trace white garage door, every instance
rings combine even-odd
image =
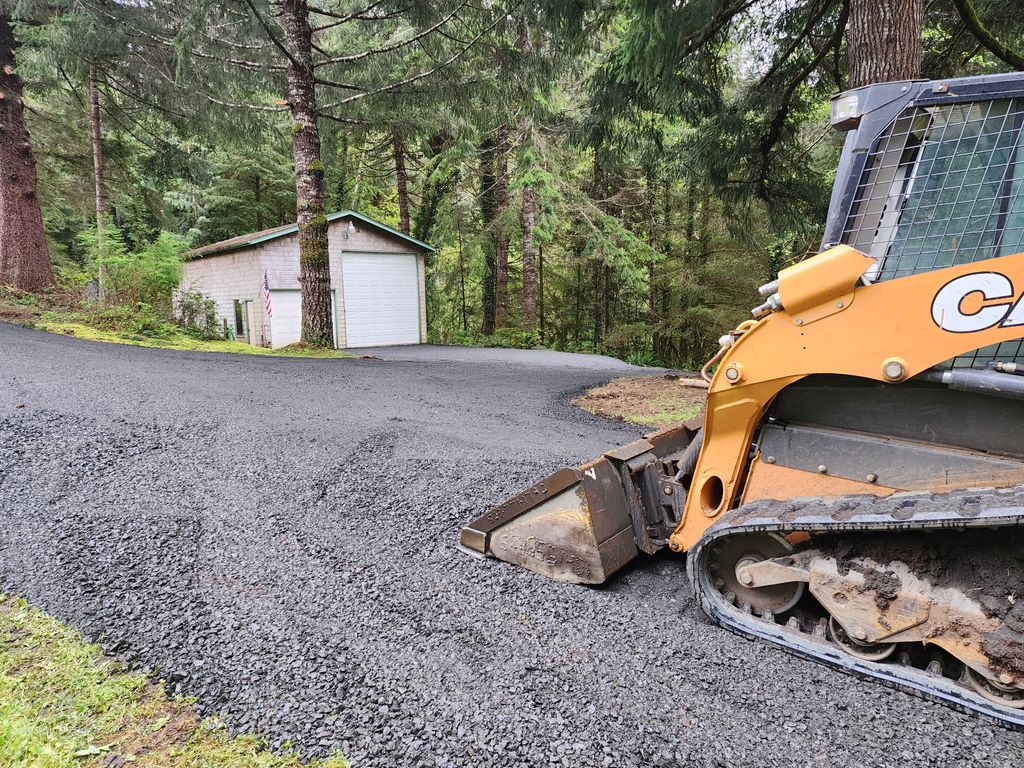
[[[343,266],[343,282],[347,343],[349,347],[408,344],[420,343],[419,314],[419,290],[416,259],[415,255],[345,253],[342,258]]]
[[[272,348],[278,349],[300,341],[301,337],[301,290],[271,290],[272,304],[272,315],[270,319]],[[332,291],[332,318],[336,318],[334,303],[334,291]],[[335,321],[335,346],[337,346],[336,329]]]

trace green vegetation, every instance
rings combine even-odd
[[[125,673],[95,645],[84,644],[78,634],[20,600],[0,595],[0,764],[5,768],[93,768],[124,764],[113,756],[136,768],[301,768],[303,762],[293,755],[275,755],[253,736],[231,737],[217,720],[198,721],[187,699],[168,699],[161,686],[138,674]],[[308,763],[309,768],[347,768],[348,761],[341,756]]]
[[[148,304],[101,306],[97,302],[82,300],[74,291],[60,291],[37,294],[18,293],[0,286],[0,319],[47,331],[92,341],[201,352],[228,352],[238,354],[284,357],[352,358],[357,356],[341,350],[311,347],[298,343],[274,350],[223,338],[212,318],[211,301],[200,294],[188,293],[182,295],[177,321],[171,321]]]
[[[106,275],[106,305],[145,305],[170,322],[167,287],[177,272],[172,252],[297,220],[296,168],[308,170],[301,202],[316,230],[329,210],[356,209],[438,247],[427,267],[430,338],[443,343],[492,343],[608,353],[636,362],[692,369],[710,358],[722,333],[749,315],[757,286],[817,249],[841,140],[828,124],[828,98],[869,72],[878,79],[943,78],[1007,71],[1024,59],[1024,17],[1006,0],[815,0],[811,2],[681,0],[677,2],[544,0],[474,4],[459,0],[359,3],[347,0],[292,4],[277,0],[191,4],[162,0],[145,3],[30,3],[0,0],[0,26],[16,38],[16,70],[24,80],[26,145],[37,155],[38,194],[8,194],[8,204],[40,205],[49,251],[63,282]],[[304,30],[313,68],[296,72],[296,32]],[[890,46],[857,39],[858,30],[871,29]],[[308,81],[301,96],[289,86],[289,76]],[[0,251],[14,253],[25,236]]]
[[[35,327],[55,333],[60,333],[87,340],[140,346],[203,352],[224,352],[265,356],[331,358],[353,358],[358,356],[341,350],[306,346],[298,343],[274,350],[242,342],[222,339],[202,339],[175,329],[162,335],[145,335],[100,329],[92,326],[60,319],[60,315],[44,315]]]

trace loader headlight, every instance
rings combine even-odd
[[[830,122],[833,127],[843,130],[855,128],[860,118],[858,93],[853,92],[834,96],[830,103]]]

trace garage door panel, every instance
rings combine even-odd
[[[347,345],[352,347],[419,343],[419,285],[416,257],[408,254],[369,254],[347,253],[342,255]]]
[[[270,319],[272,348],[278,349],[300,341],[301,336],[301,292],[297,290],[272,290],[271,294],[272,304],[272,314]]]
[[[301,341],[301,291],[290,289],[277,289],[271,291],[272,303],[272,315],[270,319],[271,335],[271,345],[273,349],[279,349]],[[336,316],[335,307],[335,293],[332,289],[331,297],[332,301],[332,325]],[[337,346],[337,332],[335,327],[335,346]]]

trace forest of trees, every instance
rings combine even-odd
[[[0,0],[0,283],[31,292],[98,279],[100,303],[124,302],[130,294],[116,272],[129,259],[162,265],[154,290],[169,291],[168,259],[184,249],[284,223],[299,221],[305,343],[331,343],[325,213],[351,207],[438,247],[428,267],[428,313],[431,341],[553,347],[611,353],[638,363],[696,367],[712,353],[722,332],[749,314],[757,286],[818,247],[840,138],[828,128],[828,96],[879,79],[959,76],[1024,68],[1024,18],[1014,0],[440,0],[227,0],[184,3],[166,0]]]

